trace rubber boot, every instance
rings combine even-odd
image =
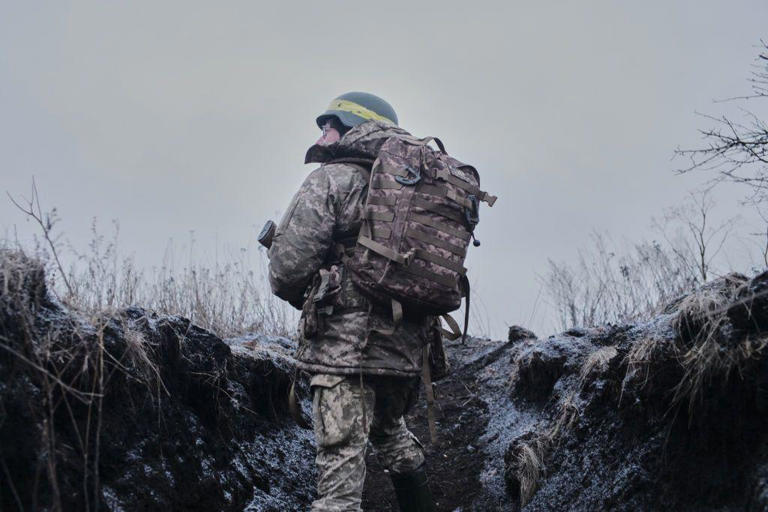
[[[429,488],[425,465],[421,465],[418,469],[409,472],[401,473],[390,473],[391,478],[401,512],[435,512],[435,507],[432,494]]]

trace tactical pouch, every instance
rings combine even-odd
[[[317,285],[317,289],[312,300],[315,304],[318,310],[318,314],[329,315],[333,313],[333,308],[336,303],[336,300],[341,290],[341,268],[337,265],[333,265],[328,269],[320,269],[316,277]]]
[[[302,310],[301,330],[304,338],[309,339],[314,338],[321,329],[325,318],[333,313],[341,287],[341,270],[339,266],[334,265],[327,269],[320,269],[315,276],[306,296]]]

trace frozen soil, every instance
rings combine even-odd
[[[768,510],[768,361],[765,350],[768,340],[768,273],[749,279],[735,274],[717,280],[672,303],[657,317],[634,324],[571,330],[548,338],[521,335],[521,328],[512,328],[509,342],[472,339],[465,345],[448,342],[446,350],[453,364],[453,374],[437,384],[440,446],[428,446],[428,464],[439,511],[513,511],[678,510],[705,511]],[[366,510],[397,510],[388,480],[371,456],[365,498]],[[425,411],[422,403],[408,418],[411,429],[428,445]]]
[[[726,276],[675,302],[654,318],[635,324],[572,330],[542,339],[521,328],[512,328],[507,341],[473,339],[445,344],[453,371],[435,385],[439,443],[430,443],[423,399],[410,412],[407,422],[425,446],[432,489],[440,511],[592,511],[599,510],[768,511],[768,358],[768,273],[750,279],[737,275]],[[286,398],[293,371],[293,341],[258,335],[224,341],[184,318],[161,316],[136,307],[88,319],[71,311],[49,296],[41,266],[15,253],[0,254],[0,510],[155,511],[306,511],[314,496],[314,444],[312,432],[298,428],[288,415]],[[397,511],[388,476],[370,453],[363,508],[368,511]]]
[[[225,341],[181,318],[159,316],[136,307],[96,318],[83,318],[60,305],[46,293],[42,268],[20,256],[0,253],[0,510],[123,511],[279,511],[304,509],[314,495],[313,442],[311,434],[296,427],[286,411],[285,400],[293,370],[290,341],[259,336]]]

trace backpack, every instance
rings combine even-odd
[[[459,336],[458,325],[446,314],[459,308],[463,297],[467,298],[464,331],[466,337],[469,308],[469,282],[463,265],[470,240],[474,238],[474,246],[480,246],[473,233],[479,221],[479,202],[485,202],[491,207],[497,198],[481,190],[476,169],[449,156],[440,140],[432,137],[420,139],[400,134],[388,138],[380,147],[367,177],[369,185],[363,212],[363,222],[352,256],[347,258],[346,265],[351,279],[363,293],[375,302],[391,306],[396,326],[404,315],[426,315],[443,316],[453,329],[453,340]],[[433,150],[428,144],[434,140],[440,151]]]

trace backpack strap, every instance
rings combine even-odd
[[[449,340],[453,341],[461,337],[462,333],[456,320],[448,314],[440,315],[440,319],[444,320],[450,329],[450,330],[445,329],[441,326],[438,327],[440,334]]]
[[[306,430],[312,430],[312,427],[302,414],[301,407],[299,406],[296,394],[296,382],[298,378],[298,367],[294,371],[293,378],[291,379],[291,383],[288,400],[288,405],[290,414],[299,427]]]
[[[427,406],[427,415],[429,431],[432,444],[436,445],[438,441],[434,408],[435,397],[434,396],[434,390],[432,384],[430,362],[430,344],[428,343],[423,347],[422,358],[422,377],[424,384]]]
[[[414,255],[414,250],[412,249],[406,253],[399,253],[361,234],[358,240],[359,244],[392,261],[406,266],[409,265]]]
[[[470,303],[470,284],[468,279],[465,275],[461,275],[460,282],[461,286],[464,293],[464,297],[466,301],[465,315],[464,322],[464,328],[462,336],[462,344],[465,344],[466,340],[468,325],[469,321]]]

